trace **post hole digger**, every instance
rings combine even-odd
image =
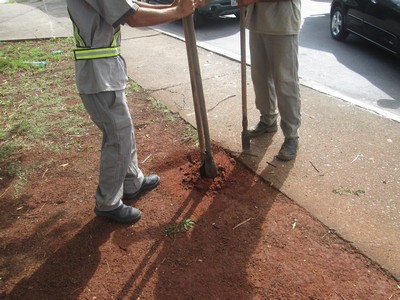
[[[214,178],[218,175],[218,170],[212,155],[211,145],[206,108],[203,89],[198,56],[194,26],[193,15],[190,15],[182,19],[184,30],[187,53],[190,75],[192,92],[195,112],[197,129],[201,154],[201,160],[200,173],[201,177]]]
[[[242,103],[242,131],[241,135],[242,147],[242,151],[246,151],[250,150],[250,138],[248,134],[247,102],[247,92],[246,69],[246,45],[245,22],[245,7],[241,5],[240,10],[240,41],[241,63],[241,81]]]

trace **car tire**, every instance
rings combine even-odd
[[[339,6],[335,6],[337,7],[332,8],[330,26],[330,30],[332,38],[336,40],[342,41],[348,37],[349,33],[346,29],[345,14],[343,13],[343,9]]]

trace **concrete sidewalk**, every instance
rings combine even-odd
[[[241,118],[240,63],[203,49],[198,49],[212,141],[236,153],[243,162],[282,192],[309,211],[313,215],[391,273],[400,281],[400,124],[303,85],[301,86],[303,122],[301,129],[300,150],[295,161],[283,163],[274,158],[284,140],[281,132],[252,140],[250,154],[241,154]],[[195,126],[195,120],[185,42],[150,29],[135,29],[123,27],[123,55],[128,64],[129,76],[150,92],[154,96]],[[0,41],[48,37],[71,36],[72,31],[63,0],[49,0],[45,6],[42,2],[19,4],[0,4]],[[258,115],[253,102],[254,97],[250,76],[248,76],[248,112],[250,125],[258,121]]]

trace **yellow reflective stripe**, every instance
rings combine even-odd
[[[120,46],[116,47],[104,48],[92,48],[94,49],[89,48],[81,49],[83,48],[74,49],[75,59],[76,60],[83,60],[92,59],[103,58],[112,57],[120,55]]]

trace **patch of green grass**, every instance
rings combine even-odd
[[[199,142],[197,129],[192,126],[192,125],[188,123],[185,130],[184,135],[182,139],[184,141],[192,141],[194,146],[195,147],[199,147]]]
[[[17,179],[14,185],[14,196],[15,198],[19,196],[21,192],[27,181],[26,172],[27,171],[22,168],[20,161],[16,160],[17,161],[12,161],[7,167],[7,175],[11,177],[16,177]]]
[[[168,225],[165,231],[165,233],[169,236],[173,235],[174,234],[182,232],[187,231],[193,227],[196,223],[195,221],[190,218],[186,218],[182,220],[182,221],[175,225]]]
[[[82,102],[79,102],[79,103],[72,105],[68,106],[67,108],[67,112],[71,114],[80,114],[83,110],[84,112],[84,106]]]
[[[68,70],[62,69],[58,71],[56,65],[50,64],[63,60],[71,60],[70,53],[72,46],[70,39],[53,39],[39,43],[31,41],[6,44],[1,47],[0,54],[3,67],[0,71],[5,75],[7,84],[2,87],[0,105],[3,111],[0,120],[4,128],[1,134],[3,138],[13,136],[13,140],[21,138],[29,140],[37,139],[39,136],[44,137],[60,126],[67,133],[71,132],[76,133],[83,122],[82,113],[83,105],[76,105],[64,110],[65,104],[63,79],[65,72],[72,78],[74,66],[72,60]],[[24,63],[26,61],[45,61],[50,63],[44,68],[33,67]],[[56,117],[61,112],[66,116]]]
[[[63,56],[61,55],[63,52],[58,53],[59,50],[53,50],[51,43],[44,46],[45,47],[36,46],[33,41],[29,42],[21,42],[17,44],[6,44],[0,48],[0,72],[7,74],[15,74],[17,70],[24,69],[22,70],[34,69],[38,72],[44,72],[47,66],[47,64],[61,60]],[[43,62],[46,66],[42,66],[35,64],[39,62]],[[53,41],[58,41],[54,39]]]
[[[29,177],[37,166],[31,165],[22,166],[14,160],[23,151],[27,152],[31,149],[38,148],[48,151],[65,151],[65,147],[59,147],[69,144],[70,147],[82,147],[79,143],[73,142],[69,143],[72,136],[81,135],[90,121],[79,98],[78,93],[74,94],[75,98],[71,99],[71,87],[75,92],[74,63],[72,54],[73,40],[69,39],[58,39],[12,42],[4,42],[0,44],[0,76],[2,83],[0,91],[0,162],[7,175],[17,179],[14,188],[16,194],[20,193]],[[46,62],[46,67],[36,67],[27,62],[42,61]]]
[[[23,167],[20,161],[19,160],[15,160],[8,165],[7,171],[7,175],[11,177],[15,177],[17,179],[16,180],[13,186],[14,190],[13,197],[17,198],[22,194],[25,187],[29,180],[29,178],[36,169],[43,167],[39,163],[33,164],[27,167]],[[47,164],[49,163],[48,161]]]
[[[16,176],[21,173],[22,168],[21,167],[21,162],[17,160],[10,163],[7,168],[7,173],[8,175],[13,177]]]
[[[23,192],[23,190],[27,183],[29,174],[26,172],[22,172],[18,174],[17,180],[14,185],[14,192],[13,197],[15,198],[19,198]]]
[[[362,195],[360,194],[365,194],[365,191],[360,189],[355,190],[350,188],[338,187],[340,188],[334,188],[332,191],[333,193],[341,195],[346,194],[352,194],[358,196]]]
[[[126,92],[126,96],[128,96],[135,92],[139,92],[143,91],[143,89],[139,84],[132,80],[130,80],[128,85],[125,91]]]
[[[14,152],[18,149],[16,145],[10,142],[3,142],[5,143],[0,146],[0,162],[6,161],[9,158],[13,156]]]
[[[172,112],[169,108],[160,102],[161,101],[151,96],[149,96],[148,95],[147,100],[150,101],[155,110],[165,115],[165,120],[171,122],[175,121],[176,117],[176,114]]]
[[[8,133],[5,129],[1,128],[0,129],[0,141],[3,141],[7,139],[8,135]]]
[[[148,95],[147,100],[151,102],[152,105],[157,111],[162,112],[163,112],[166,107],[157,99],[151,96],[149,96]]]

